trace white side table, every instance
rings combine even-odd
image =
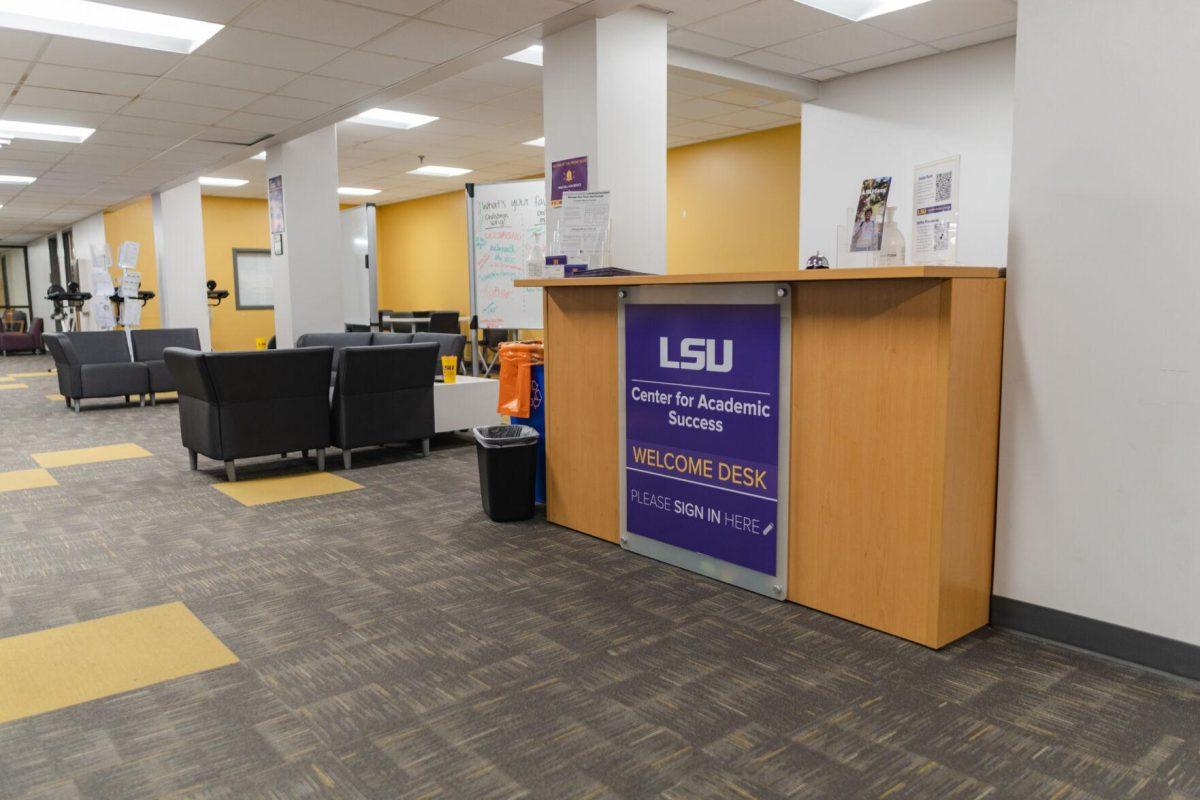
[[[435,431],[441,433],[467,429],[477,426],[497,425],[502,424],[502,418],[497,412],[499,381],[486,378],[458,375],[455,383],[449,384],[438,382],[434,383]]]

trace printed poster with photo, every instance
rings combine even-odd
[[[917,166],[914,171],[913,230],[913,258],[915,263],[926,265],[957,263],[957,235],[959,200],[959,181],[961,157],[955,156]]]
[[[881,250],[883,229],[892,177],[884,177],[864,179],[857,204],[850,246],[851,252],[875,252]]]

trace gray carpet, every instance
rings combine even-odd
[[[173,403],[145,409],[91,401],[78,416],[43,396],[56,390],[53,379],[28,379],[31,389],[0,392],[0,470],[29,469],[33,452],[124,442],[142,444],[154,458],[56,469],[60,487],[0,494],[0,637],[181,600],[242,659],[239,664],[0,726],[0,798],[837,798],[1200,798],[1200,691],[1195,685],[1008,633],[984,630],[938,653],[791,604],[781,604],[630,554],[603,542],[537,521],[503,525],[489,522],[480,509],[473,448],[463,439],[440,437],[429,460],[406,448],[361,453],[346,476],[366,487],[360,491],[248,509],[214,490],[221,465],[201,459],[202,471],[189,473]],[[275,458],[245,464],[243,478],[313,469],[312,464]],[[0,372],[34,370],[46,359],[9,357]]]

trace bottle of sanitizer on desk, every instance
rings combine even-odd
[[[540,243],[540,233],[534,232],[534,242],[530,249],[526,262],[528,278],[540,278],[544,277],[545,267],[545,255],[542,247]]]
[[[882,235],[882,240],[879,261],[881,266],[899,266],[905,264],[906,256],[906,242],[896,222],[896,207],[887,207],[886,220]]]

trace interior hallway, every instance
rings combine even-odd
[[[1197,685],[1004,632],[986,630],[937,652],[793,605],[778,603],[535,521],[504,525],[488,522],[480,508],[473,449],[465,438],[441,437],[427,461],[412,447],[357,454],[349,477],[361,490],[246,508],[212,487],[223,479],[219,463],[201,460],[202,472],[189,472],[173,402],[146,409],[86,401],[81,415],[66,411],[51,376],[19,378],[28,388],[0,391],[0,473],[35,468],[31,453],[126,443],[146,449],[148,457],[51,468],[57,486],[0,492],[0,665],[8,637],[170,603],[183,603],[239,661],[102,699],[0,723],[0,798],[641,798],[1200,798],[1200,696]],[[243,479],[298,469],[276,458],[246,462]],[[12,357],[0,364],[0,376],[47,368],[49,358]]]

